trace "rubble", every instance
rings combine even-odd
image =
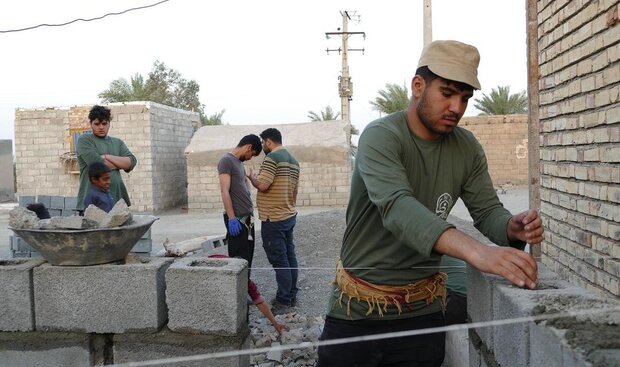
[[[131,221],[132,216],[126,203],[123,199],[120,199],[108,213],[93,205],[92,204],[87,207],[84,213],[84,217],[97,223],[97,228],[112,228],[122,226],[122,225]]]
[[[275,316],[278,321],[286,324],[291,329],[286,331],[279,337],[269,321],[257,310],[253,308],[250,312],[250,330],[251,348],[260,348],[273,347],[283,345],[298,345],[302,343],[312,343],[317,342],[323,327],[324,321],[322,317],[308,317],[304,314],[300,312],[294,312]],[[271,350],[266,353],[256,354],[251,356],[251,366],[256,367],[280,366],[289,367],[299,367],[314,366],[316,362],[316,348],[310,345],[305,348],[296,348],[289,350]]]
[[[120,199],[109,213],[108,213],[91,204],[85,211],[85,216],[55,216],[49,219],[38,219],[36,213],[23,207],[17,207],[9,212],[9,226],[13,228],[19,229],[70,230],[77,230],[103,228],[111,228],[118,227],[131,222],[132,216],[125,201]]]
[[[9,212],[9,226],[13,228],[24,229],[33,229],[39,227],[39,219],[35,213],[25,208],[21,207],[17,207]]]

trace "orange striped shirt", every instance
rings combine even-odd
[[[258,177],[258,182],[270,184],[268,190],[264,192],[258,192],[257,197],[257,202],[259,217],[260,221],[281,221],[292,217],[297,214],[295,206],[295,193],[297,189],[299,180],[300,168],[299,163],[286,149],[282,148],[268,154],[261,165]]]

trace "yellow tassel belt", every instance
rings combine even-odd
[[[442,304],[445,309],[446,293],[445,282],[448,276],[445,273],[439,272],[428,278],[406,285],[378,285],[365,281],[346,271],[340,259],[337,264],[335,284],[340,288],[339,304],[342,308],[342,301],[343,295],[348,295],[347,308],[347,316],[350,316],[350,305],[351,299],[357,299],[358,302],[363,301],[367,303],[368,307],[366,315],[370,315],[375,309],[381,317],[387,311],[387,307],[393,305],[398,309],[399,315],[402,311],[401,304],[414,302],[424,300],[427,304],[431,304],[437,297],[441,298]]]

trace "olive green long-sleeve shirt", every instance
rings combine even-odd
[[[124,157],[129,157],[131,161],[131,168],[125,172],[131,172],[137,163],[136,158],[121,139],[108,136],[100,138],[92,134],[85,134],[79,138],[77,146],[77,154],[80,173],[80,184],[78,194],[78,199],[77,208],[83,210],[83,201],[90,188],[90,181],[88,175],[88,166],[95,162],[103,162],[101,155],[107,154]],[[115,203],[123,198],[129,207],[131,204],[127,190],[124,184],[119,170],[111,170],[110,193]]]
[[[458,198],[462,198],[479,230],[498,245],[509,245],[506,228],[511,215],[500,202],[492,185],[483,149],[471,132],[457,126],[452,133],[436,141],[425,141],[409,131],[405,110],[387,116],[369,124],[361,135],[352,178],[350,198],[346,216],[347,223],[341,253],[342,265],[356,276],[375,284],[400,285],[412,283],[438,272],[441,255],[432,250],[440,235],[453,226],[445,220]],[[421,301],[403,306],[403,313],[399,316],[396,307],[389,307],[383,319],[404,318],[440,311],[439,300],[428,306]],[[339,290],[335,284],[328,306],[328,316],[346,319],[346,305],[348,298],[343,296],[343,308],[338,304]],[[351,319],[382,318],[376,313],[366,316],[367,304],[351,299]]]

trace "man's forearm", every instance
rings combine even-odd
[[[442,233],[433,247],[434,251],[469,262],[471,262],[473,256],[476,256],[476,252],[481,250],[480,246],[485,246],[474,238],[454,228],[450,228]]]
[[[128,157],[115,156],[113,155],[105,154],[104,157],[105,160],[111,163],[118,169],[128,170],[131,169],[131,165],[132,163],[130,158]]]
[[[222,192],[222,201],[227,215],[229,219],[235,218],[236,216],[233,209],[232,200],[228,192]]]
[[[537,266],[535,260],[528,254],[522,251],[508,247],[487,246],[464,233],[456,229],[452,228],[443,232],[433,246],[434,251],[464,260],[475,268],[483,272],[499,275],[505,278],[520,287],[526,287],[534,289],[537,283]]]

